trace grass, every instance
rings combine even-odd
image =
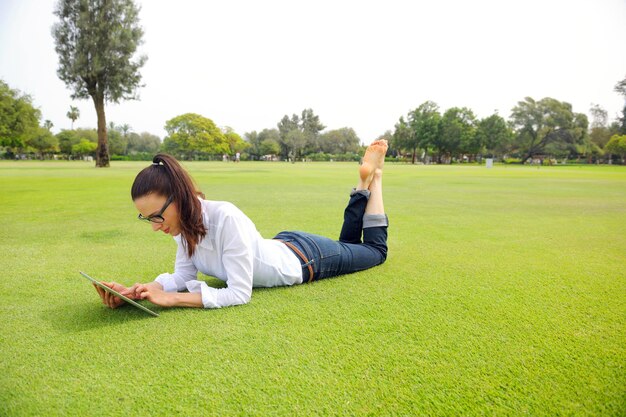
[[[173,267],[175,242],[138,221],[129,194],[132,179],[145,163],[117,162],[108,170],[77,162],[1,162],[0,167],[0,271],[0,415],[186,415],[625,415],[626,409],[626,169],[622,167],[483,167],[386,165],[384,202],[391,221],[388,263],[358,274],[295,287],[255,290],[249,305],[215,310],[154,308],[162,315],[155,319],[130,306],[111,311],[97,301],[96,293],[76,271],[128,284],[149,280]],[[283,229],[298,229],[337,237],[342,210],[355,177],[356,163],[289,164],[244,162],[240,164],[206,163],[185,164],[210,199],[232,201],[249,215],[265,238]]]

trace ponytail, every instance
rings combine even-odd
[[[192,256],[198,243],[205,236],[207,231],[204,225],[202,217],[201,204],[197,198],[199,194],[203,199],[205,195],[197,190],[190,175],[186,172],[175,158],[166,154],[157,154],[153,159],[152,165],[145,168],[137,175],[131,189],[131,196],[133,200],[152,193],[172,198],[173,203],[177,206],[180,218],[181,233],[183,238],[183,244],[189,256]]]

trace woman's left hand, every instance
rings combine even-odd
[[[139,299],[146,299],[152,303],[164,307],[170,307],[174,305],[176,293],[166,292],[161,289],[155,287],[150,285],[141,284],[134,286],[135,293]]]

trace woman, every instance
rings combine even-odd
[[[162,154],[156,155],[151,166],[144,169],[137,175],[131,190],[132,199],[139,213],[139,219],[151,223],[153,230],[172,235],[178,245],[174,273],[162,273],[152,282],[144,284],[138,283],[129,288],[113,282],[103,283],[132,299],[146,299],[155,304],[166,307],[196,307],[215,308],[248,303],[253,287],[268,287],[299,284],[367,269],[385,262],[387,254],[387,233],[388,219],[384,212],[382,189],[382,169],[387,146],[387,140],[376,140],[368,147],[359,170],[359,185],[353,190],[344,214],[344,220],[339,241],[302,232],[281,232],[272,239],[263,239],[250,219],[231,203],[201,199],[189,175],[173,157]],[[227,288],[216,289],[197,279],[198,271],[226,282]],[[124,301],[95,286],[104,303],[113,309]]]

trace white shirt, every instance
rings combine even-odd
[[[262,238],[252,221],[240,210],[232,204],[227,202],[201,200],[204,225],[207,229],[207,234],[198,244],[191,259],[183,246],[183,239],[181,234],[173,237],[178,246],[173,274],[165,273],[158,276],[155,280],[161,284],[164,290],[170,292],[187,290],[194,293],[201,293],[204,308],[216,308],[247,303],[251,299],[252,287],[267,287],[302,284],[302,268],[299,259],[284,243],[276,240]],[[204,282],[196,279],[198,271],[226,282],[227,288],[218,289],[210,287]]]

